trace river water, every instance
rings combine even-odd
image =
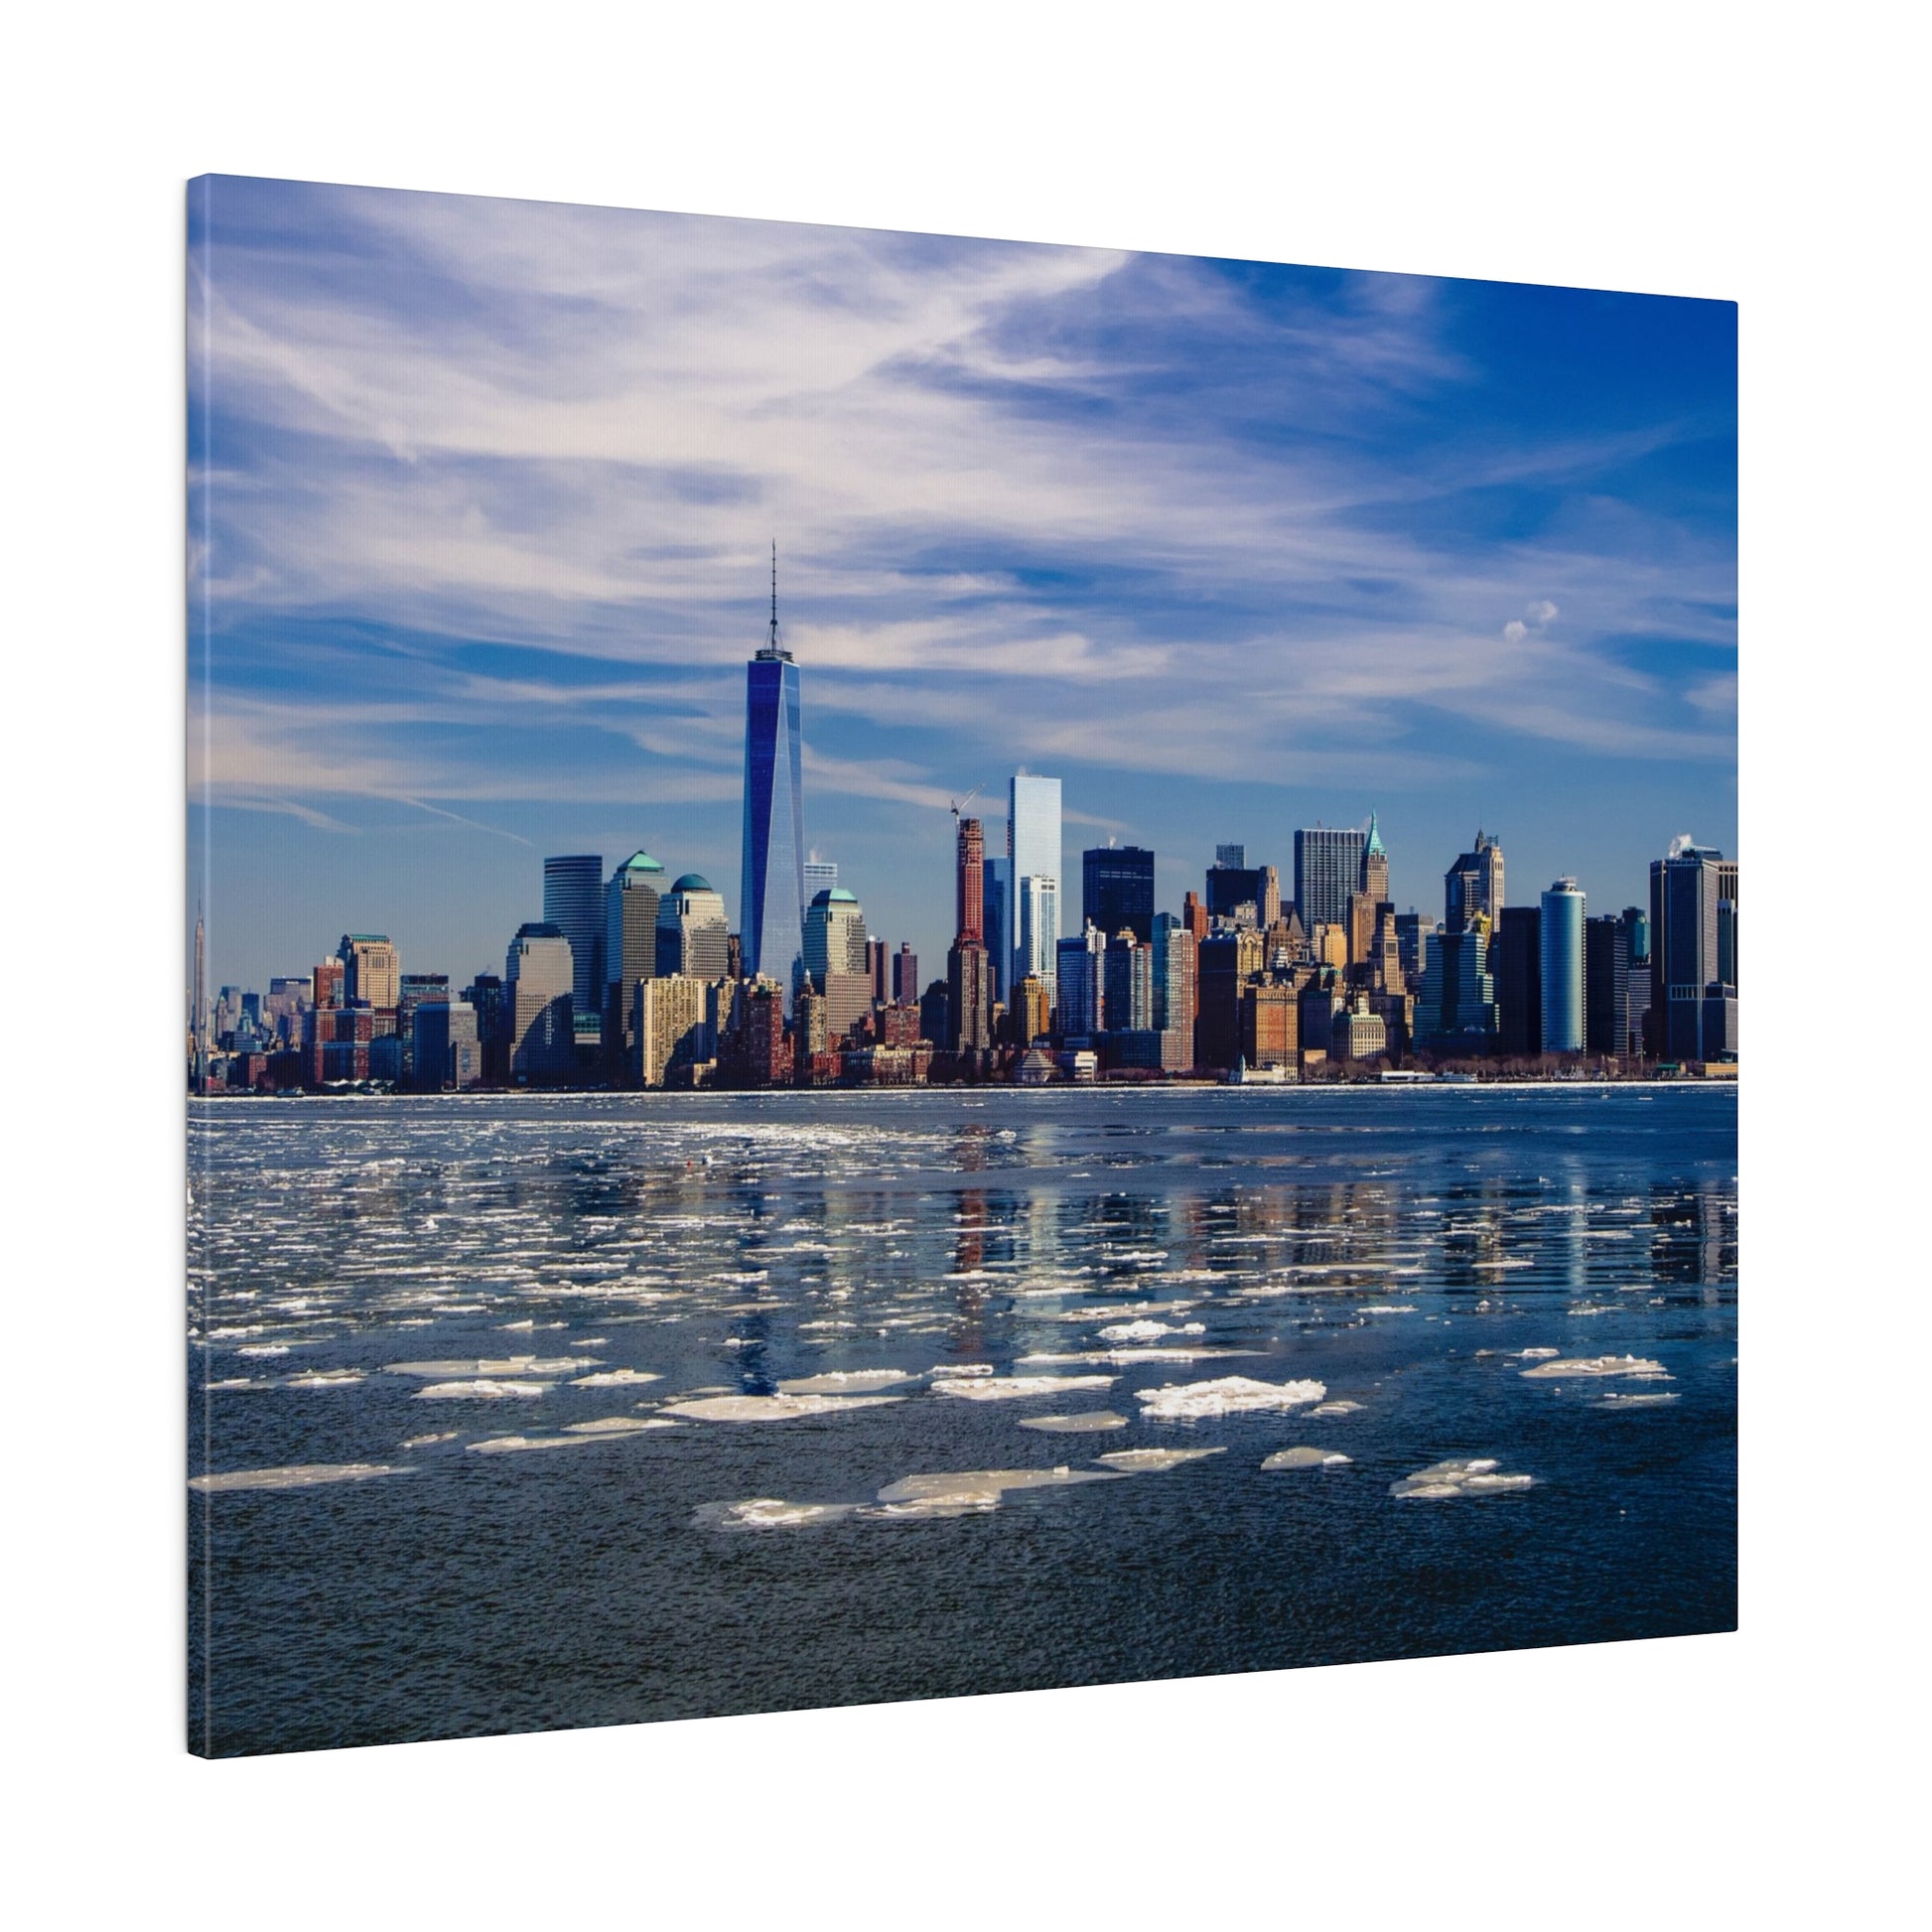
[[[1680,1085],[1589,1088],[968,1090],[209,1102],[190,1108],[190,1743],[222,1755],[1722,1630],[1735,1625],[1736,1093]]]

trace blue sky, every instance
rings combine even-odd
[[[1398,904],[1441,913],[1441,875],[1480,824],[1501,836],[1511,901],[1574,873],[1598,911],[1632,902],[1674,833],[1736,852],[1735,308],[1712,302],[218,178],[190,194],[191,579],[207,591],[190,645],[190,901],[208,901],[210,980],[252,985],[311,966],[345,929],[390,931],[409,970],[497,971],[516,924],[539,913],[545,853],[647,849],[738,897],[745,661],[764,632],[769,543],[779,544],[780,621],[803,673],[807,840],[859,895],[874,932],[942,971],[952,905],[950,799],[978,785],[998,850],[1007,775],[1022,767],[1063,778],[1068,873],[1108,835],[1156,849],[1160,902],[1174,906],[1225,839],[1291,874],[1294,827],[1381,820]]]

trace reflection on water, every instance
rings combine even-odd
[[[1726,1627],[1734,1594],[1735,1095],[1720,1091],[1222,1091],[578,1097],[208,1105],[191,1123],[193,1475],[406,1464],[384,1482],[221,1483],[197,1490],[196,1591],[209,1591],[211,1641],[192,1618],[198,1746],[261,1749]],[[771,1397],[787,1379],[903,1373],[903,1400],[857,1407],[829,1394],[788,1419],[594,1430],[704,1393]],[[1136,1393],[1236,1372],[1265,1382],[1319,1381],[1331,1399],[1315,1419],[1255,1412],[1165,1424]],[[396,1362],[451,1359],[537,1364],[503,1372],[533,1394],[438,1400],[436,1433]],[[1600,1387],[1521,1374],[1526,1362],[1632,1356],[1661,1362],[1670,1401],[1605,1403]],[[1019,1425],[1106,1408],[1123,1415],[1106,1483],[1009,1482],[1017,1469],[1087,1462],[1082,1435]],[[1082,1396],[949,1402],[929,1382],[979,1371],[1006,1377],[1111,1376]],[[1437,1484],[1390,1494],[1421,1468],[1499,1455],[1531,1485]],[[555,1369],[564,1359],[663,1380],[589,1384]],[[471,1454],[507,1429],[560,1454]],[[1318,1456],[1260,1466],[1314,1429]],[[931,1474],[918,1508],[878,1492]]]

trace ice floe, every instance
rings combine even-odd
[[[1074,1470],[1062,1464],[1050,1470],[1031,1469],[982,1470],[908,1476],[884,1487],[877,1493],[882,1515],[905,1517],[941,1517],[989,1511],[997,1507],[1007,1491],[1115,1479],[1118,1472],[1101,1470]]]
[[[540,1358],[533,1354],[497,1358],[471,1358],[393,1363],[385,1366],[385,1373],[411,1376],[426,1380],[441,1380],[465,1377],[517,1377],[577,1375],[586,1368],[596,1369],[600,1364],[575,1356]]]
[[[288,1378],[282,1386],[294,1389],[324,1389],[352,1386],[366,1379],[362,1371],[344,1369],[340,1370],[321,1370]]]
[[[257,1359],[284,1356],[291,1352],[288,1344],[256,1344],[237,1348],[234,1352],[240,1357]]]
[[[892,1369],[863,1369],[843,1371],[827,1371],[810,1376],[782,1380],[777,1384],[781,1393],[800,1395],[854,1393],[892,1387],[917,1379],[909,1373]]]
[[[798,1503],[776,1498],[756,1498],[735,1502],[705,1504],[694,1511],[694,1520],[701,1526],[730,1531],[803,1527],[840,1520],[856,1514],[861,1506],[849,1503],[823,1504]]]
[[[1099,1433],[1127,1427],[1127,1418],[1110,1410],[1021,1419],[1018,1427],[1048,1433]]]
[[[783,1421],[885,1405],[905,1399],[897,1396],[846,1396],[783,1393],[766,1396],[749,1395],[724,1395],[667,1404],[663,1414],[700,1420],[742,1423]]]
[[[1185,1462],[1226,1452],[1225,1446],[1205,1449],[1169,1449],[1149,1448],[1126,1449],[1104,1453],[1094,1457],[1097,1462],[1126,1473],[1149,1473],[1165,1471]]]
[[[990,1376],[974,1379],[937,1378],[929,1386],[937,1394],[977,1401],[1018,1399],[1112,1386],[1117,1376],[1015,1376],[1006,1377]]]
[[[589,1437],[622,1435],[652,1430],[677,1428],[679,1424],[665,1419],[617,1416],[566,1425],[564,1434]]]
[[[1148,1341],[1169,1334],[1199,1335],[1205,1333],[1205,1324],[1198,1322],[1175,1324],[1146,1318],[1104,1326],[1098,1330],[1100,1340],[1116,1343]]]
[[[1349,1399],[1338,1399],[1333,1401],[1324,1402],[1310,1410],[1311,1416],[1321,1417],[1338,1417],[1360,1412],[1364,1405]]]
[[[580,1388],[605,1388],[634,1386],[652,1383],[664,1379],[660,1373],[626,1368],[620,1368],[572,1378],[570,1386]]]
[[[432,1432],[405,1439],[401,1446],[405,1449],[409,1449],[438,1445],[459,1440],[460,1432]]]
[[[1620,1356],[1606,1355],[1593,1358],[1565,1358],[1541,1361],[1535,1366],[1518,1371],[1524,1377],[1532,1379],[1588,1378],[1620,1378],[1640,1380],[1672,1380],[1660,1361],[1627,1355]]]
[[[414,1399],[444,1400],[467,1399],[491,1400],[539,1397],[549,1392],[553,1385],[547,1382],[480,1378],[430,1384],[416,1391]]]
[[[1396,1497],[1446,1498],[1516,1491],[1532,1486],[1535,1479],[1530,1475],[1501,1472],[1495,1458],[1444,1459],[1392,1484],[1389,1493]]]
[[[1264,1459],[1260,1465],[1264,1471],[1285,1470],[1340,1466],[1350,1464],[1351,1458],[1345,1454],[1307,1446],[1299,1446],[1275,1452]]]
[[[1245,1412],[1282,1411],[1320,1401],[1326,1392],[1324,1385],[1313,1380],[1291,1380],[1280,1385],[1238,1376],[1137,1391],[1145,1420],[1191,1421]]]
[[[507,1435],[481,1440],[467,1445],[470,1451],[485,1453],[506,1453],[553,1449],[580,1445],[588,1439],[581,1437],[558,1436],[528,1437],[520,1435]]]
[[[371,1463],[348,1463],[341,1464],[307,1464],[205,1475],[189,1478],[190,1488],[206,1492],[253,1489],[281,1490],[356,1481],[411,1472],[406,1466]]]

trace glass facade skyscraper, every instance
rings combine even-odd
[[[1306,931],[1312,937],[1316,925],[1347,926],[1349,899],[1360,888],[1365,836],[1360,828],[1300,828],[1294,834],[1295,905]]]
[[[1103,847],[1084,851],[1082,869],[1082,908],[1084,920],[1100,929],[1111,940],[1123,929],[1131,929],[1142,944],[1152,944],[1155,890],[1155,853],[1141,847]]]
[[[1582,1052],[1585,1046],[1585,932],[1586,897],[1573,878],[1559,879],[1542,895],[1540,924],[1542,1052]]]
[[[1009,784],[1008,854],[1011,864],[1008,933],[1013,952],[1009,984],[1016,984],[1030,973],[1051,988],[1056,980],[1057,917],[1043,919],[1037,914],[1049,908],[1056,913],[1062,863],[1061,781],[1055,777],[1016,773]],[[1051,894],[1034,893],[1035,915],[1030,924],[1026,914],[1027,881],[1051,882]]]
[[[778,641],[774,568],[772,615],[767,642],[748,665],[741,909],[744,969],[748,977],[762,975],[781,983],[787,1015],[803,969],[804,850],[802,803],[800,699],[798,666]]]
[[[606,919],[605,887],[601,855],[576,855],[545,858],[543,876],[543,922],[559,927],[571,945],[573,964],[573,1017],[579,1039],[597,1040],[605,993],[603,943]]]

